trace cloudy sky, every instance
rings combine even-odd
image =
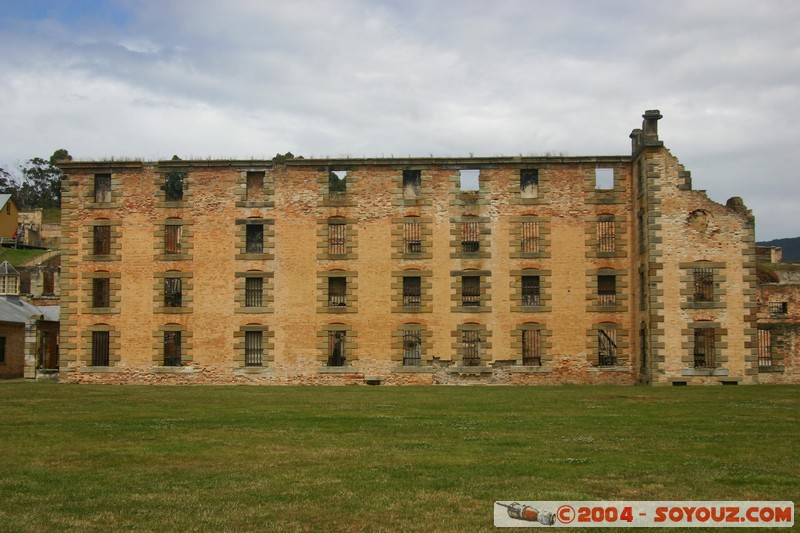
[[[78,159],[109,158],[262,158],[289,151],[303,156],[510,155],[613,155],[630,153],[629,131],[640,126],[644,109],[661,109],[660,136],[693,175],[695,188],[707,190],[712,199],[721,202],[739,195],[756,214],[758,239],[800,236],[798,158],[800,135],[800,1],[639,1],[441,0],[207,0],[0,0],[0,165],[11,171],[30,157],[47,157],[62,146]]]

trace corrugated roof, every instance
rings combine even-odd
[[[44,314],[41,309],[22,300],[18,296],[8,295],[0,295],[0,322],[6,322],[23,324],[33,316],[40,317]]]
[[[60,320],[60,306],[35,306],[42,311],[43,320],[56,322]]]

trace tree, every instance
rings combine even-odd
[[[61,198],[60,182],[63,174],[56,164],[61,161],[68,161],[72,159],[66,149],[57,149],[48,160],[36,157],[29,160],[19,168],[20,176],[14,176],[4,169],[0,169],[0,192],[13,195],[18,206],[23,209],[59,207]]]

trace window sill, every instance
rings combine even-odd
[[[758,369],[759,373],[785,373],[785,366],[781,365],[773,365],[771,366],[759,366]]]
[[[729,376],[729,369],[725,368],[687,368],[682,370],[681,375],[684,376]]]
[[[471,374],[489,374],[493,373],[493,368],[484,366],[454,366],[452,367],[448,367],[446,371],[453,374],[460,374],[464,375]]]
[[[599,366],[593,367],[588,370],[591,372],[630,372],[631,368],[629,366],[625,366],[619,365],[621,366]]]

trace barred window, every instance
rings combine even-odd
[[[421,304],[421,276],[403,276],[403,306],[408,307],[419,307]]]
[[[784,315],[788,314],[788,302],[768,302],[768,310],[770,314],[775,316]]]
[[[328,222],[328,253],[331,255],[344,255],[347,253],[346,244],[346,229],[347,227],[344,221],[340,219],[333,219]]]
[[[403,252],[408,254],[413,253],[418,253],[422,252],[421,227],[419,220],[405,220],[403,224],[403,242],[404,248]]]
[[[480,332],[475,330],[463,330],[462,334],[463,358],[462,362],[464,366],[479,366],[481,361],[480,346],[481,341],[480,336]]]
[[[522,330],[522,364],[526,366],[541,366],[541,330]]]
[[[612,329],[600,329],[598,332],[598,366],[615,366],[617,363],[617,354],[616,331]]]
[[[534,221],[523,221],[521,224],[521,253],[536,253],[540,252],[539,222]]]
[[[263,278],[259,277],[249,277],[245,279],[245,307],[262,307],[263,303]]]
[[[93,255],[111,255],[111,226],[107,225],[97,225],[93,227]]]
[[[769,367],[773,365],[772,346],[772,333],[770,329],[766,329],[758,328],[758,363],[759,367]]]
[[[170,224],[165,226],[165,243],[164,250],[166,254],[181,254],[181,246],[182,226]]]
[[[245,331],[245,366],[262,366],[263,352],[263,331]]]
[[[520,171],[520,193],[522,198],[538,198],[538,169],[524,169]]]
[[[537,275],[533,276],[522,276],[521,284],[522,286],[522,306],[537,306],[541,305],[540,294],[540,276]]]
[[[94,278],[92,281],[92,308],[105,308],[110,307],[110,278]]]
[[[693,270],[694,290],[694,302],[712,302],[714,298],[714,278],[713,269],[709,268],[697,268]]]
[[[461,235],[462,253],[475,253],[479,251],[480,245],[479,234],[480,236],[480,225],[476,217],[464,217],[464,219],[461,223]]]
[[[262,224],[246,224],[246,253],[263,253],[264,249],[264,229]]]
[[[344,277],[328,277],[328,307],[347,307],[346,297],[347,279]]]
[[[182,366],[181,355],[181,331],[166,331],[164,334],[164,366]]]
[[[614,216],[608,215],[603,215],[599,217],[597,224],[598,252],[605,253],[612,253],[616,251],[616,233]]]
[[[421,362],[421,333],[417,330],[405,330],[403,333],[403,366],[420,366]]]
[[[108,331],[92,331],[92,366],[109,366],[110,340],[110,335]]]
[[[180,278],[168,277],[164,279],[164,306],[173,308],[182,307],[182,279]]]
[[[404,199],[416,199],[420,194],[421,174],[421,170],[403,170],[403,195]]]
[[[616,275],[597,275],[598,295],[598,304],[601,306],[612,306],[616,305]]]
[[[111,174],[96,174],[94,181],[94,202],[99,203],[106,203],[111,202]]]
[[[186,172],[167,172],[165,175],[165,197],[166,201],[179,201],[183,200],[184,192],[184,180],[186,176]]]
[[[252,171],[247,173],[246,178],[246,201],[261,201],[263,198],[263,193],[265,172]]]
[[[462,278],[462,306],[480,306],[481,302],[480,280],[480,276],[463,275]]]
[[[699,328],[694,330],[694,346],[693,351],[695,368],[715,368],[715,328]]]
[[[345,366],[346,362],[346,331],[328,331],[328,366]]]

